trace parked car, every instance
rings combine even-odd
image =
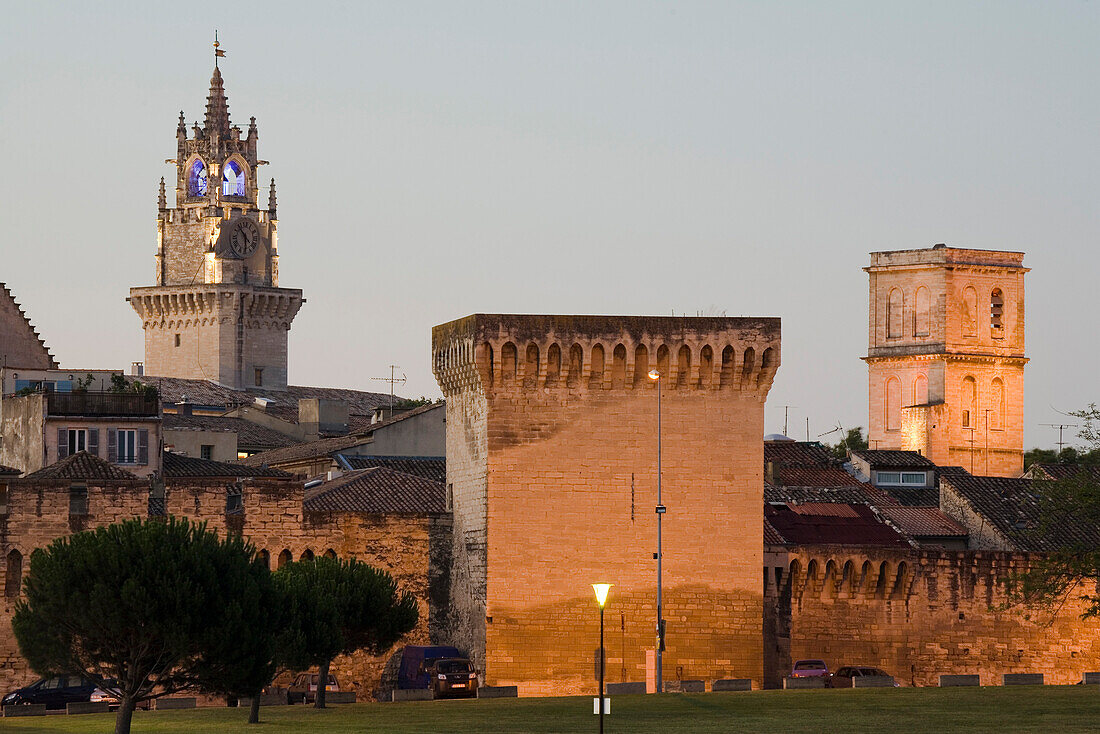
[[[313,703],[316,699],[320,677],[318,673],[300,673],[288,689],[289,703]],[[337,680],[334,675],[329,674],[325,691],[334,692],[340,690]]]
[[[97,688],[96,684],[78,674],[64,675],[43,679],[8,694],[0,701],[3,706],[25,704],[45,704],[48,709],[64,709],[68,703],[89,702],[92,694]]]
[[[840,688],[849,687],[853,687],[853,678],[870,676],[877,677],[893,677],[884,671],[875,667],[865,666],[842,666],[835,671],[830,677],[830,686]],[[895,681],[893,686],[898,687],[901,685]]]
[[[796,660],[792,670],[791,677],[799,678],[806,677],[829,677],[829,671],[825,661],[819,659]]]
[[[456,697],[476,697],[479,682],[477,673],[468,659],[460,658],[439,659],[432,665],[430,673],[433,698]]]
[[[420,646],[408,645],[403,650],[398,675],[398,689],[431,689],[430,670],[437,660],[449,658],[458,659],[465,659],[467,655],[456,648],[448,646]]]

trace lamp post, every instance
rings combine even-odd
[[[657,607],[655,663],[655,691],[660,694],[663,690],[663,680],[662,659],[665,627],[662,612],[662,564],[663,560],[662,547],[662,518],[666,509],[662,503],[662,442],[661,419],[661,373],[655,369],[648,372],[648,377],[656,382],[657,390],[657,503],[655,511],[657,515]]]
[[[599,657],[599,695],[598,699],[599,729],[600,734],[604,733],[604,712],[605,708],[604,695],[605,658],[604,647],[604,609],[608,593],[612,584],[604,583],[597,583],[592,585],[600,611],[600,632]]]

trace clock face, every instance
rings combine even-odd
[[[241,218],[233,229],[230,239],[230,245],[235,256],[243,258],[252,255],[258,247],[260,239],[260,232],[255,222],[248,218]]]

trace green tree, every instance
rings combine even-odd
[[[837,445],[832,447],[833,454],[839,459],[846,461],[850,450],[867,450],[868,444],[863,435],[862,427],[857,427],[848,430],[846,435]]]
[[[35,671],[43,675],[80,672],[120,698],[115,734],[128,734],[136,703],[190,688],[222,692],[256,692],[272,678],[274,658],[273,611],[279,608],[270,572],[248,544],[236,535],[221,539],[201,525],[170,517],[167,521],[131,520],[62,538],[33,553],[25,583],[25,597],[18,602],[12,624],[20,650]]]
[[[1024,572],[1009,578],[1009,591],[1014,601],[1054,608],[1059,608],[1075,595],[1086,603],[1082,617],[1100,616],[1100,493],[1100,469],[1096,468],[1095,457],[1100,456],[1100,409],[1093,403],[1089,408],[1072,414],[1083,421],[1079,436],[1092,447],[1087,451],[1060,452],[1061,463],[1077,463],[1078,471],[1057,479],[1036,478],[1032,483],[1032,493],[1039,498],[1039,522],[1030,534],[1033,545],[1044,553]]]
[[[325,708],[325,691],[332,660],[339,655],[365,650],[377,655],[384,652],[415,627],[419,618],[418,602],[410,592],[399,593],[395,582],[388,573],[355,560],[342,560],[322,557],[315,560],[288,563],[273,574],[282,594],[286,617],[278,639],[279,662],[291,669],[319,668],[318,688],[315,707]]]

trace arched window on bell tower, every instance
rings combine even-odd
[[[196,158],[191,164],[188,171],[188,179],[187,188],[188,196],[198,197],[207,195],[208,185],[208,176],[207,169],[204,162],[200,159]]]
[[[230,160],[223,166],[222,187],[222,195],[233,197],[244,197],[246,189],[246,178],[244,172],[241,167],[236,161]]]

